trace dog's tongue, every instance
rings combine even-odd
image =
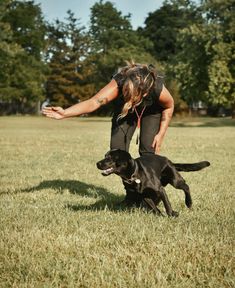
[[[112,173],[114,169],[112,168],[113,167],[109,168],[105,170],[102,171],[102,175],[106,176]]]

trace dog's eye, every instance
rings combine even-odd
[[[108,154],[109,155],[105,155],[105,159],[110,160],[111,158],[112,157]]]

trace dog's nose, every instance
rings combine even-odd
[[[101,166],[100,162],[100,161],[96,163],[97,168],[100,169],[100,164]]]

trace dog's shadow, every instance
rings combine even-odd
[[[23,189],[19,192],[28,193],[35,192],[46,189],[52,189],[58,193],[64,193],[64,191],[68,191],[69,193],[78,195],[82,197],[98,198],[99,200],[94,203],[90,205],[70,204],[66,204],[65,207],[73,211],[88,210],[93,210],[91,211],[109,209],[107,210],[118,211],[126,209],[119,204],[123,199],[125,195],[117,195],[110,192],[106,188],[101,187],[75,180],[66,180],[56,179],[54,180],[50,180],[42,181],[39,185],[29,188]]]

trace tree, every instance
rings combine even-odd
[[[179,53],[188,53],[184,50],[183,43],[177,40],[181,30],[195,23],[199,23],[203,22],[200,10],[194,2],[189,0],[169,0],[164,2],[163,5],[155,11],[149,14],[145,21],[145,25],[143,28],[139,27],[137,32],[148,38],[153,44],[153,46],[146,50],[151,53],[157,60],[161,62],[165,69],[167,87],[170,87],[171,92],[175,99],[175,104],[177,107],[175,110],[176,113],[187,110],[186,106],[187,106],[186,102],[182,98],[181,88],[182,84],[176,76],[174,67],[176,62],[178,64],[176,57]]]
[[[20,27],[21,27],[19,19],[16,19],[18,14],[17,12],[14,17],[9,17],[14,11],[18,9],[17,1],[5,0],[0,4],[0,27],[1,25],[0,34],[0,62],[1,66],[0,77],[0,98],[3,103],[9,102],[14,108],[14,112],[19,112],[24,113],[25,107],[32,108],[43,96],[44,70],[44,65],[41,61],[37,60],[34,55],[30,55],[28,51],[25,50],[15,36],[12,22],[20,24],[19,25],[18,29],[16,24],[14,27],[15,31],[21,31]],[[27,5],[25,8],[24,15],[27,15]]]
[[[183,50],[178,51],[177,55],[175,56],[174,63],[170,66],[173,74],[180,84],[180,89],[182,97],[188,104],[201,100],[206,102],[206,92],[208,88],[208,79],[207,68],[209,64],[209,60],[208,56],[205,52],[206,42],[207,44],[207,38],[203,31],[203,26],[192,25],[191,27],[180,30],[179,36],[177,40],[180,44]]]
[[[6,22],[10,24],[12,32],[13,41],[19,45],[30,55],[34,57],[39,61],[41,60],[41,55],[44,50],[45,46],[45,37],[46,29],[40,6],[32,1],[18,1],[10,0],[6,12],[3,18],[4,22]]]
[[[209,1],[204,1],[202,7],[202,12],[204,15],[204,23],[191,25],[189,28],[182,29],[178,40],[184,49],[176,56],[177,64],[174,66],[175,74],[181,84],[181,90],[185,100],[188,102],[195,100],[202,100],[213,105],[231,106],[235,111],[235,96],[233,84],[234,82],[234,62],[233,58],[234,52],[234,8],[232,1],[211,0]]]
[[[18,53],[22,51],[19,45],[16,44],[12,42],[12,33],[11,28],[9,23],[3,22],[3,18],[5,14],[5,12],[10,1],[9,0],[5,0],[0,3],[0,67],[1,65],[0,74],[0,99],[1,107],[6,101],[10,101],[9,96],[9,94],[5,91],[8,86],[9,88],[9,78],[10,70],[12,70],[13,66],[13,60],[14,58],[17,54]]]
[[[232,109],[232,115],[235,119],[235,91],[234,87],[235,75],[235,63],[234,59],[235,51],[235,10],[234,1],[230,0],[223,1],[221,0],[203,0],[203,9],[206,13],[207,25],[207,35],[212,37],[208,40],[206,53],[212,57],[208,69],[208,74],[209,82],[207,96],[208,101],[213,104],[219,105],[230,106]]]
[[[125,60],[134,60],[138,62],[153,62],[154,60],[149,53],[146,52],[146,47],[151,46],[151,42],[148,40],[140,36],[137,32],[133,30],[130,21],[130,15],[124,16],[115,7],[111,2],[107,1],[107,2],[100,1],[91,8],[91,24],[89,32],[92,40],[92,54],[93,62],[95,59],[97,66],[97,75],[100,80],[97,81],[102,85],[108,81],[109,81],[111,76],[117,68],[117,67],[125,65]]]
[[[173,60],[176,53],[181,47],[178,46],[177,39],[180,30],[190,26],[190,25],[194,23],[201,22],[202,18],[196,5],[192,1],[188,0],[170,0],[164,2],[161,8],[149,14],[145,21],[145,27],[137,30],[152,41],[153,45],[152,49],[149,50],[152,55],[159,61],[170,62]]]
[[[101,52],[105,54],[107,53],[109,49],[117,49],[127,45],[128,38],[132,32],[132,28],[130,22],[130,15],[122,16],[121,12],[117,10],[111,2],[105,2],[104,4],[102,0],[93,5],[91,9],[91,18],[90,33],[92,36],[93,41],[93,45],[95,52]]]
[[[88,37],[84,31],[84,27],[80,27],[79,20],[75,18],[73,13],[70,10],[67,12],[68,16],[65,22],[57,20],[52,24],[48,24],[48,49],[46,55],[46,59],[50,68],[50,72],[48,76],[46,85],[47,97],[54,103],[58,105],[69,106],[87,97],[88,92],[93,91],[93,87],[87,83],[87,78],[89,75],[89,69],[85,65],[85,61],[89,48],[89,41]]]
[[[39,72],[42,68],[40,62],[36,61],[33,57],[29,56],[24,52],[19,52],[13,57],[8,58],[7,68],[4,74],[4,84],[1,82],[0,91],[1,100],[9,102],[12,104],[13,111],[11,112],[18,113],[23,113],[27,110],[32,112],[32,107],[35,113],[36,109],[36,103],[42,98],[43,92],[43,88],[42,84],[44,83],[45,79],[43,74]]]

